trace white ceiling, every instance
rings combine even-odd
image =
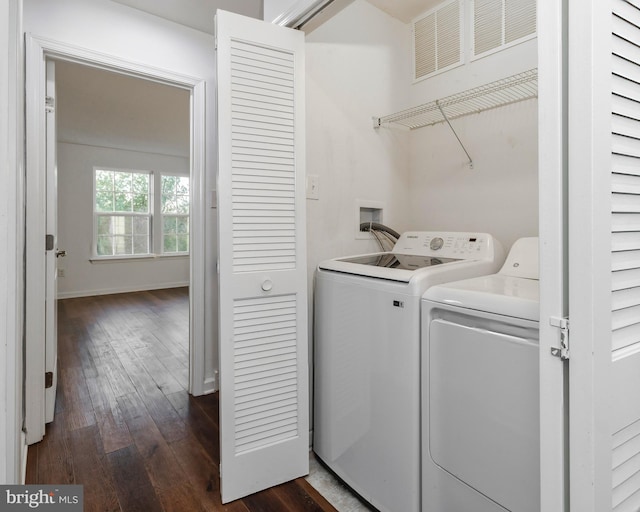
[[[263,19],[263,0],[112,0],[115,2],[126,5],[210,34],[214,33],[214,15],[217,9],[220,9],[259,19]]]
[[[445,0],[366,0],[371,4],[394,17],[405,23],[409,23],[414,18]]]
[[[58,141],[189,157],[190,117],[190,96],[188,91],[174,87],[70,62],[58,61],[56,65],[57,121]]]
[[[214,14],[217,8],[260,19],[263,19],[263,0],[112,0],[115,2],[135,8],[201,31],[213,34],[213,24]],[[438,4],[444,0],[366,0],[370,3],[385,12],[405,23],[409,23],[413,18]]]

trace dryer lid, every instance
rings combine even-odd
[[[538,255],[539,247],[539,242],[538,237],[519,238],[513,245],[504,264],[499,272],[500,275],[507,276],[539,280],[539,259]]]

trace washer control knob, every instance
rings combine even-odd
[[[436,237],[431,240],[430,245],[430,249],[435,251],[441,249],[444,243],[444,239],[440,237]]]
[[[267,292],[271,290],[273,286],[273,282],[269,279],[267,279],[262,283],[261,287],[263,291]]]

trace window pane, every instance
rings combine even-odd
[[[176,201],[176,207],[175,211],[176,213],[187,214],[189,213],[189,197],[187,196],[177,196]]]
[[[114,185],[116,192],[125,193],[130,193],[132,190],[132,173],[118,172],[114,172]]]
[[[177,213],[177,207],[175,201],[175,196],[171,196],[169,195],[163,194],[162,199],[162,213]]]
[[[128,194],[116,192],[114,199],[115,199],[115,206],[114,211],[123,212],[131,212],[132,210],[131,196]]]
[[[148,195],[138,194],[133,197],[133,211],[136,212],[145,213],[149,211],[148,206]]]
[[[174,235],[164,235],[163,240],[163,251],[166,253],[176,252],[176,236]]]
[[[103,256],[113,255],[112,240],[111,236],[99,236],[97,242],[97,255]]]
[[[113,172],[109,171],[100,170],[96,170],[96,190],[101,191],[111,192],[113,189]]]
[[[148,227],[149,227],[149,217],[133,217],[133,233],[136,235],[148,235],[149,231]]]
[[[163,175],[161,179],[162,187],[162,192],[172,196],[175,194],[175,190],[178,179],[176,176]]]
[[[187,177],[180,177],[176,186],[176,193],[180,195],[189,195],[189,178]]]
[[[187,233],[189,232],[188,225],[188,221],[189,221],[188,217],[180,217],[176,219],[177,221],[177,233],[182,234]]]
[[[106,216],[99,216],[97,220],[98,226],[98,236],[105,235],[111,235],[111,218]]]
[[[133,192],[137,194],[143,194],[148,195],[149,191],[149,175],[147,174],[133,173]]]
[[[177,238],[177,251],[180,252],[188,252],[189,250],[189,236],[187,235],[178,235]]]
[[[148,243],[149,239],[147,236],[133,236],[133,250],[134,254],[145,254],[149,253]]]
[[[133,254],[132,249],[132,240],[131,236],[113,236],[114,252],[115,255],[126,255]]]
[[[113,195],[111,191],[106,192],[97,192],[96,197],[96,211],[102,211],[109,212],[113,211]]]
[[[176,233],[177,225],[177,219],[174,217],[166,217],[164,218],[163,227],[163,233],[166,234],[172,234]]]

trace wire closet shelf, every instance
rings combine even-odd
[[[538,93],[538,73],[536,68],[508,77],[456,94],[396,113],[382,117],[373,117],[374,127],[397,127],[410,130],[432,125],[451,120],[529,99],[536,98]]]

